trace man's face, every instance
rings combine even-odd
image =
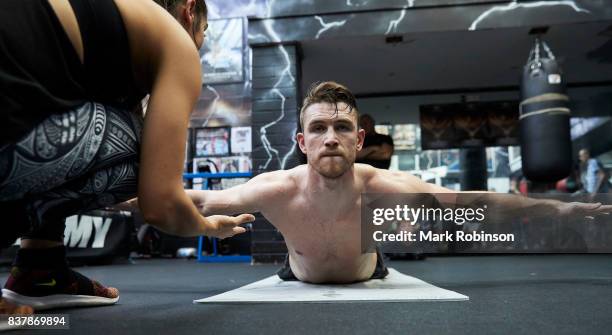
[[[356,152],[361,149],[365,134],[363,130],[358,130],[355,114],[345,103],[338,103],[336,112],[335,104],[323,103],[317,103],[308,107],[304,112],[304,132],[297,134],[298,143],[302,152],[307,155],[309,165],[313,167],[318,173],[327,178],[338,178],[348,171],[355,162]]]
[[[585,150],[580,150],[579,153],[579,160],[584,163],[585,162],[589,159],[589,153]]]

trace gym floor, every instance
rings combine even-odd
[[[479,256],[431,257],[423,261],[388,261],[389,266],[440,287],[452,290],[469,296],[471,300],[464,302],[354,303],[334,304],[258,304],[212,305],[192,304],[193,300],[218,294],[273,275],[279,266],[271,265],[225,264],[204,264],[189,260],[137,260],[130,264],[76,268],[80,272],[121,290],[121,301],[113,306],[51,311],[47,313],[66,313],[70,315],[70,330],[45,331],[45,334],[158,334],[162,333],[181,334],[379,334],[383,333],[406,334],[523,334],[609,334],[612,327],[612,255],[523,255],[519,256]],[[3,283],[6,279],[7,273],[1,272],[0,279]],[[28,333],[27,329],[8,333]]]

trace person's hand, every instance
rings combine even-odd
[[[239,225],[255,221],[255,217],[250,214],[243,214],[235,217],[222,215],[216,215],[204,217],[206,224],[204,232],[204,235],[212,237],[216,237],[222,239],[246,232],[245,228]]]
[[[594,219],[597,215],[609,215],[612,211],[612,205],[603,205],[600,203],[591,203],[572,202],[568,203],[561,203],[558,208],[559,212],[558,213],[560,217],[582,217],[590,219]]]

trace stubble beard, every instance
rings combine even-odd
[[[318,164],[309,163],[314,169],[319,174],[323,177],[329,179],[337,179],[341,177],[350,170],[350,168],[354,165],[354,161],[351,163],[346,157],[342,156],[337,156],[342,158],[342,163],[337,163],[325,164],[320,161],[327,159],[338,159],[335,157],[332,158],[328,157],[320,157]]]

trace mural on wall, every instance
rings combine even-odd
[[[208,13],[209,19],[229,18],[246,17],[252,16],[263,17],[266,12],[266,4],[269,0],[207,0]]]
[[[265,2],[265,15],[249,18],[248,40],[251,45],[278,43],[275,47],[286,56],[280,60],[287,70],[294,66],[282,43],[320,39],[344,38],[354,36],[364,36],[402,34],[413,32],[490,29],[496,27],[512,27],[531,24],[544,24],[549,21],[560,22],[579,22],[612,15],[603,4],[585,1],[535,1],[528,3],[518,3],[517,1],[497,2],[473,0],[466,1],[458,0],[392,0],[383,2],[363,0],[332,1],[312,0],[282,1],[269,0]],[[282,119],[268,125],[261,134],[262,140],[270,159],[278,159],[274,142],[267,141],[267,130],[276,126]],[[273,89],[268,93],[272,96],[277,95],[279,99],[287,98],[276,88],[285,86],[287,81],[294,80],[286,70]],[[488,123],[488,130],[504,133],[511,128],[504,125],[505,119],[495,119]],[[471,137],[477,136],[469,120],[463,120],[468,129],[464,130],[468,138],[464,139],[464,145],[475,144],[480,140]],[[513,135],[505,135],[506,141],[498,141],[497,145],[513,145]],[[431,19],[432,17],[443,17],[443,21]],[[410,10],[419,6],[419,10]],[[284,109],[282,114],[288,115]]]
[[[208,20],[209,27],[206,32],[206,39],[200,51],[200,58],[202,66],[202,81],[208,85],[238,82],[244,81],[244,72],[243,59],[245,54],[243,44],[243,18],[235,18],[231,19]]]
[[[202,134],[206,131],[213,131],[219,127],[232,127],[227,131],[234,135],[250,135],[252,105],[250,71],[250,50],[246,42],[246,16],[264,15],[265,0],[207,0],[209,27],[206,33],[205,41],[200,53],[203,87],[199,98],[190,120],[190,127],[198,131],[193,131],[191,149],[186,156],[186,166],[196,172],[205,168],[197,169],[200,165],[204,166],[201,159],[193,157],[198,155],[196,134]],[[209,170],[218,172],[238,170],[243,173],[249,171],[252,165],[250,155],[251,138],[240,141],[240,157],[232,157],[229,151],[221,155],[228,159],[215,158],[217,168]],[[240,138],[232,139],[232,144],[238,145]]]
[[[588,14],[591,12],[577,3],[577,1],[568,0],[554,1],[536,1],[528,3],[521,3],[517,0],[513,0],[506,4],[492,6],[491,8],[484,12],[475,19],[470,26],[468,30],[474,30],[478,29],[479,24],[488,19],[493,20],[501,15],[503,15],[517,11],[519,14],[522,10],[529,9],[535,9],[551,7],[566,7],[578,13],[583,13]]]
[[[473,30],[533,25],[546,25],[552,17],[554,21],[579,22],[585,20],[602,19],[612,17],[612,10],[602,1],[573,0],[520,2],[516,1],[502,1],[496,2],[480,0],[395,0],[385,1],[347,0],[347,2],[314,0],[282,1],[266,1],[266,15],[254,19],[249,30],[249,43],[253,44],[280,41],[296,41],[338,37],[399,34],[414,32],[423,32],[457,30]],[[443,17],[443,19],[432,19],[432,17]],[[347,14],[336,14],[340,12],[347,12]]]
[[[297,97],[287,95],[287,88],[292,87],[297,90],[295,55],[282,43],[328,38],[343,38],[353,36],[384,35],[455,30],[473,30],[536,24],[546,24],[551,20],[555,22],[579,22],[612,17],[612,11],[601,1],[587,1],[577,0],[520,2],[516,1],[462,0],[391,0],[387,1],[361,0],[332,1],[324,0],[299,0],[291,1],[269,0],[207,0],[211,20],[210,43],[202,53],[205,83],[200,100],[191,122],[192,126],[251,126],[251,108],[255,107],[251,84],[252,66],[250,46],[266,45],[280,54],[273,78],[274,82],[264,93],[258,92],[258,99],[266,99],[267,106],[273,102],[278,105],[266,112],[276,113],[274,118],[252,129],[253,139],[253,151],[262,146],[267,159],[255,167],[264,170],[277,166],[284,168],[293,151],[282,146],[292,142],[295,129],[288,126],[294,116],[293,105],[286,102]],[[504,119],[489,120],[490,130],[503,133],[509,130],[503,125]],[[280,142],[269,135],[279,133],[287,134],[287,138]],[[237,38],[228,32],[234,29],[243,32],[243,37]],[[465,131],[470,135],[471,124],[468,119],[465,124],[469,129]],[[241,86],[243,91],[239,97],[235,85]],[[220,28],[214,29],[215,19],[219,19]],[[432,16],[443,17],[443,20],[432,20]],[[243,24],[248,16],[248,27]],[[243,58],[238,57],[241,48]],[[237,28],[242,23],[242,29]],[[507,145],[501,142],[497,145]]]
[[[205,85],[191,117],[190,124],[191,127],[208,127],[231,126],[249,126],[251,122],[251,112],[250,83],[239,83],[241,84],[221,85]]]
[[[578,0],[556,0],[522,2],[515,0],[497,0],[498,4],[490,0],[387,0],[383,1],[375,0],[341,0],[337,1],[321,0],[293,0],[289,1],[271,0],[207,0],[209,18],[258,17],[258,18],[287,16],[310,15],[352,11],[367,11],[384,9],[401,10],[412,8],[455,5],[456,6],[483,3],[489,4],[486,11],[482,12],[473,23],[474,26],[497,15],[504,15],[517,10],[536,8],[558,7],[562,6],[577,12],[586,12],[590,11]],[[392,26],[402,22],[403,16],[401,15],[388,22]]]
[[[245,134],[242,130],[231,130],[230,153],[222,157],[203,157],[195,162],[194,170],[222,171],[251,170],[257,172],[293,167],[289,158],[295,149],[296,113],[300,103],[300,56],[299,44],[308,40],[390,35],[423,32],[453,31],[475,29],[547,24],[551,20],[563,21],[567,16],[576,21],[594,14],[605,17],[598,5],[589,5],[589,13],[575,10],[572,6],[560,4],[540,5],[544,9],[524,8],[524,4],[517,4],[513,10],[508,4],[516,1],[466,0],[346,0],[208,0],[210,19],[228,19],[238,17],[249,17],[245,36],[249,42],[244,42],[243,80],[228,84],[205,80],[202,95],[192,121],[192,126],[203,127],[229,126],[233,127],[252,127],[252,153],[246,152],[247,142],[241,140],[234,146],[234,139]],[[406,149],[399,164],[405,170],[420,164],[421,169],[447,165],[451,170],[458,170],[459,150],[435,150],[424,152],[419,150],[418,137],[413,142],[410,130],[399,127],[395,142]],[[271,262],[272,253],[287,251],[259,250],[254,246],[252,251],[255,261]],[[212,183],[213,188],[226,186],[223,178],[219,184]],[[253,158],[251,167],[244,159],[245,154]],[[245,153],[233,154],[234,148],[239,146]],[[534,11],[536,15],[525,15],[525,11]],[[577,1],[579,8],[588,1]],[[267,258],[257,258],[257,254],[265,254]],[[266,241],[262,236],[253,238]],[[460,5],[469,2],[469,7]],[[574,1],[561,1],[566,4]]]

